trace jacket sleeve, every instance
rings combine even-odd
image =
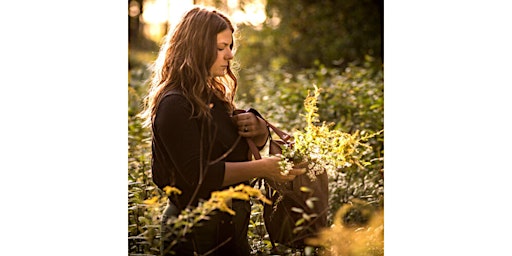
[[[225,171],[225,162],[222,161],[212,165],[208,165],[209,159],[207,159],[207,148],[215,145],[201,145],[207,141],[201,137],[201,132],[200,121],[196,118],[191,118],[191,107],[189,102],[181,95],[169,95],[161,101],[154,120],[154,132],[157,133],[165,152],[175,168],[178,180],[185,184],[176,184],[179,189],[195,190],[200,183],[201,185],[198,196],[203,197],[208,197],[212,191],[221,190]],[[208,131],[203,131],[204,137]]]

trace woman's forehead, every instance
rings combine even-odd
[[[217,34],[217,44],[220,44],[231,45],[233,40],[232,37],[232,33],[230,29],[227,29]]]

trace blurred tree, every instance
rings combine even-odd
[[[156,43],[148,39],[143,32],[144,27],[144,23],[142,19],[144,0],[128,0],[129,36],[128,41],[129,49],[150,50],[154,50],[158,47]]]
[[[142,14],[143,8],[143,0],[128,0],[129,31],[129,35],[128,42],[130,47],[134,47],[134,46],[138,45],[139,38],[142,34],[142,30],[141,28],[143,24],[141,23],[140,18]]]

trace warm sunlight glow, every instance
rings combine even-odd
[[[168,21],[171,26],[175,25],[184,13],[187,10],[193,6],[193,0],[169,0],[169,7],[170,5],[169,12],[169,16]]]
[[[168,25],[172,25],[177,22],[185,10],[186,10],[193,5],[193,0],[145,0],[143,8],[142,18],[145,24],[144,29],[144,33],[150,38],[157,42],[167,33]]]
[[[235,23],[246,23],[250,24],[254,26],[258,26],[264,22],[266,18],[265,9],[265,4],[260,1],[255,1],[250,3],[246,3],[244,6],[244,10],[239,9],[235,10],[231,16]]]
[[[166,28],[165,24],[168,19],[168,9],[169,9],[167,1],[157,0],[145,0],[143,6],[142,19],[145,24],[144,28],[144,32],[147,37],[157,41],[166,33],[165,28]]]
[[[167,29],[175,25],[184,13],[186,11],[194,5],[194,2],[201,3],[201,1],[187,0],[145,0],[144,3],[142,15],[142,20],[145,24],[144,31],[147,37],[157,42],[167,33]],[[256,27],[261,25],[266,19],[265,8],[266,0],[259,0],[245,1],[242,7],[239,0],[228,0],[225,2],[227,9],[227,14],[235,24],[248,24]],[[129,11],[133,16],[140,10],[134,0],[130,7]]]
[[[163,0],[145,0],[144,3],[142,17],[145,23],[163,23],[167,21],[168,17],[168,11],[169,7],[167,1]]]

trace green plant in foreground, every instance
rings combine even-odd
[[[307,174],[311,180],[315,180],[316,176],[326,171],[332,178],[338,170],[344,167],[348,167],[354,164],[363,167],[371,164],[365,161],[362,156],[372,151],[371,146],[365,143],[368,139],[381,133],[381,132],[363,136],[357,131],[353,134],[346,133],[332,128],[333,124],[328,124],[325,122],[320,123],[318,112],[317,102],[321,90],[315,85],[313,94],[309,91],[304,103],[305,110],[306,114],[302,115],[306,121],[306,125],[304,129],[293,132],[293,142],[288,145],[284,145],[282,149],[281,160],[280,164],[283,175],[286,175],[292,167],[293,163],[304,162],[308,162]]]
[[[171,249],[178,241],[192,231],[192,229],[202,221],[207,220],[209,215],[213,214],[216,209],[233,215],[236,213],[228,206],[228,202],[233,199],[248,200],[252,198],[258,199],[265,203],[270,204],[271,202],[262,194],[260,190],[243,184],[220,191],[213,191],[209,200],[207,201],[200,202],[198,206],[194,208],[187,208],[182,211],[179,216],[175,217],[169,219],[166,224],[170,226],[172,231],[169,235],[173,237],[173,240],[167,249]],[[163,188],[167,195],[174,193],[181,194],[181,191],[173,187],[169,187]],[[159,200],[158,196],[144,201],[145,204],[152,205],[156,205]]]
[[[338,210],[334,218],[334,222],[332,226],[321,230],[317,237],[308,239],[307,243],[311,245],[322,247],[322,255],[329,256],[351,255],[356,256],[380,256],[384,255],[384,214],[383,209],[379,210],[371,209],[365,201],[355,200],[351,204],[347,204]]]

